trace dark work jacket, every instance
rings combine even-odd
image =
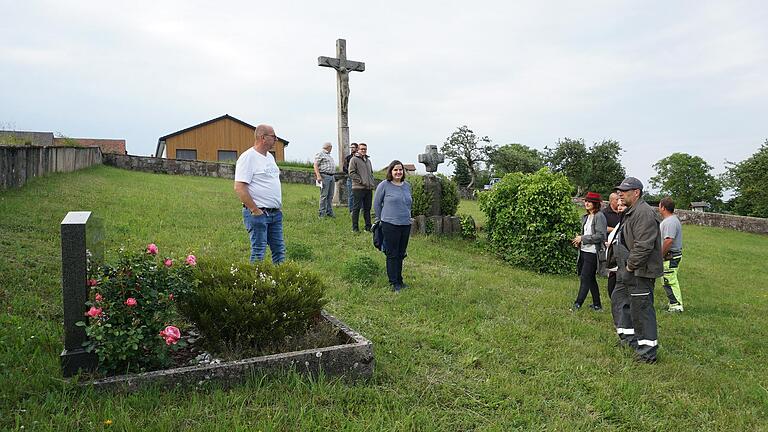
[[[635,276],[649,278],[657,278],[663,276],[663,259],[661,253],[661,235],[659,227],[660,217],[644,200],[640,199],[631,207],[626,210],[620,227],[621,231],[621,238],[629,252],[627,267],[633,272]]]

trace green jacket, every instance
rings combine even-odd
[[[640,199],[631,207],[627,210],[622,221],[622,240],[629,251],[627,266],[633,272],[635,276],[655,279],[663,275],[663,260],[661,252],[661,235],[659,227],[660,217],[644,200]]]
[[[376,184],[373,175],[372,165],[369,158],[366,155],[365,160],[356,154],[350,160],[348,169],[352,182],[352,189],[368,189],[372,190],[376,188]]]

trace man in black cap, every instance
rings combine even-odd
[[[612,311],[621,343],[630,345],[635,351],[636,360],[649,363],[655,363],[658,343],[656,316],[654,306],[654,290],[655,280],[663,275],[663,261],[661,253],[661,236],[659,226],[660,220],[653,208],[642,199],[643,185],[637,178],[627,177],[616,188],[619,198],[627,207],[622,222],[619,227],[618,240],[628,253],[614,256],[618,266],[616,287],[612,299]]]

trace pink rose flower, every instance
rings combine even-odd
[[[135,298],[128,298],[124,303],[129,307],[135,307],[137,304],[137,302]]]
[[[101,302],[103,299],[102,295],[100,293],[96,293],[95,297],[95,301],[97,302]]]
[[[97,308],[92,306],[85,314],[87,316],[94,318],[99,317],[102,313],[103,308]]]
[[[90,288],[91,287],[98,285],[98,281],[95,279],[88,279],[87,284]]]
[[[164,338],[167,345],[176,344],[181,336],[180,332],[178,328],[174,326],[168,326],[160,332],[160,336]]]
[[[168,299],[172,301],[174,299],[174,295],[172,293],[168,295]]]
[[[154,243],[150,243],[147,247],[146,251],[148,254],[155,255],[158,253],[158,248]]]
[[[186,259],[186,264],[190,266],[195,266],[196,264],[196,258],[195,256],[190,254]]]
[[[171,267],[173,264],[173,260],[169,258],[166,258],[163,262],[166,267]]]

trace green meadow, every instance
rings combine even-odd
[[[569,312],[578,287],[577,277],[540,275],[511,267],[487,252],[482,237],[476,241],[430,236],[412,237],[403,273],[410,288],[398,294],[388,291],[383,255],[372,247],[370,235],[352,233],[347,209],[338,209],[336,219],[317,219],[318,188],[306,185],[283,184],[286,247],[302,244],[311,247],[313,259],[301,262],[328,282],[327,310],[373,341],[377,367],[371,380],[354,384],[326,377],[311,378],[289,373],[277,376],[253,376],[235,388],[176,389],[150,388],[134,394],[112,394],[79,388],[61,377],[59,363],[63,334],[59,224],[68,211],[89,210],[104,218],[108,247],[143,249],[147,243],[156,242],[162,254],[213,256],[241,261],[250,253],[232,180],[147,174],[100,166],[85,170],[35,179],[20,189],[0,193],[0,430],[264,430],[433,430],[437,431],[580,430],[747,431],[768,430],[768,332],[762,319],[768,311],[768,236],[684,225],[685,256],[679,273],[687,312],[674,315],[664,313],[665,295],[658,281],[656,292],[660,347],[657,365],[635,364],[629,352],[616,347],[610,312]],[[344,262],[359,255],[372,256],[383,269],[371,287],[348,283],[339,276]],[[472,213],[481,225],[484,221],[475,202],[462,202],[459,212]],[[605,296],[605,280],[599,282]]]

